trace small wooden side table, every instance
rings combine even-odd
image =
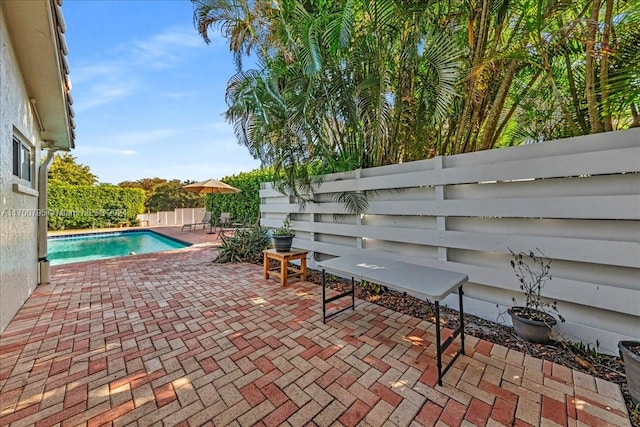
[[[300,280],[306,281],[306,259],[307,251],[293,249],[288,252],[278,252],[274,249],[268,249],[263,251],[263,258],[264,278],[269,279],[270,274],[280,278],[280,282],[281,286],[285,286],[289,278],[296,277],[300,277]],[[276,269],[270,270],[268,261],[272,259],[280,262],[280,272]],[[288,263],[293,260],[297,260],[298,258],[300,261],[300,268],[289,267]]]

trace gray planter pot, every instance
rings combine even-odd
[[[282,236],[272,235],[272,239],[276,252],[289,252],[291,248],[294,235]]]
[[[626,379],[630,394],[632,399],[636,404],[640,404],[640,356],[629,349],[630,346],[640,346],[640,341],[620,341],[618,344],[618,348],[625,367]]]
[[[554,317],[546,313],[537,311],[537,313],[545,319],[544,321],[529,319],[520,315],[526,309],[523,307],[511,307],[508,312],[512,319],[512,323],[515,331],[518,336],[523,339],[530,342],[544,344],[550,340],[550,335],[552,327],[556,325],[557,321]]]

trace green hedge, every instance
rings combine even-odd
[[[259,192],[261,182],[269,182],[274,180],[274,173],[272,168],[264,168],[222,178],[222,181],[243,191],[239,193],[231,194],[222,194],[208,195],[206,202],[207,210],[213,212],[212,218],[217,219],[222,212],[229,212],[233,220],[240,222],[244,221],[247,225],[256,223],[259,216],[260,208],[260,199]]]
[[[145,191],[135,188],[124,188],[105,184],[96,186],[77,186],[55,183],[48,183],[48,225],[50,230],[98,228],[114,226],[121,222],[126,222],[132,225],[136,224],[136,216],[144,211]]]

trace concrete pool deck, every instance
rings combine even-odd
[[[302,281],[281,288],[275,280],[264,280],[261,266],[249,264],[213,264],[218,236],[163,227],[154,230],[193,242],[194,246],[179,250],[52,267],[52,283],[38,287],[0,337],[0,425],[25,426],[76,425],[287,426],[381,426],[435,425],[440,426],[538,426],[631,425],[618,385],[472,337],[467,338],[466,352],[445,376],[443,386],[436,385],[434,324],[362,301],[356,301],[356,310],[347,312],[323,325],[319,285]]]

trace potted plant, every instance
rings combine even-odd
[[[626,379],[630,395],[632,399],[636,404],[640,404],[640,341],[630,340],[623,340],[618,343],[618,347],[620,355],[624,362]]]
[[[538,248],[539,256],[532,251],[515,253],[509,249],[513,258],[510,263],[520,283],[520,288],[526,298],[524,306],[514,306],[508,309],[516,334],[521,338],[530,342],[543,344],[549,341],[551,330],[557,323],[556,318],[549,311],[555,311],[560,321],[564,322],[564,318],[558,313],[556,301],[549,301],[542,298],[541,292],[547,282],[551,280],[550,269],[551,261]],[[518,304],[514,297],[513,302]]]
[[[290,228],[290,221],[288,216],[283,222],[283,225],[279,228],[273,230],[272,235],[272,239],[276,252],[289,252],[291,248],[294,235]]]

